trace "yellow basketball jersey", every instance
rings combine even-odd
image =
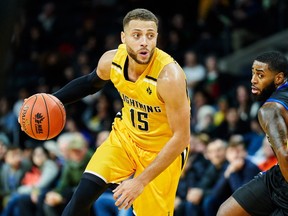
[[[120,121],[128,130],[130,136],[135,142],[137,146],[145,150],[154,151],[160,151],[165,144],[172,137],[172,132],[169,126],[165,106],[164,104],[157,95],[157,79],[164,66],[175,61],[171,56],[157,48],[156,48],[150,63],[146,69],[136,82],[132,82],[126,79],[124,73],[128,59],[125,45],[121,44],[118,48],[117,52],[113,60],[110,78],[122,98],[124,107],[122,109],[122,121]],[[117,125],[113,126],[117,129]]]

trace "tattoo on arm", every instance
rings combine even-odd
[[[259,122],[263,130],[267,135],[269,138],[270,143],[274,149],[275,150],[280,149],[278,148],[283,148],[284,144],[286,147],[287,139],[287,128],[285,120],[283,116],[282,110],[277,103],[268,103],[264,105],[263,105],[260,110],[259,109],[258,116]]]

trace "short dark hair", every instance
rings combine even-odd
[[[245,148],[246,146],[245,141],[243,136],[239,134],[234,134],[232,135],[231,135],[228,141],[228,147],[234,147],[243,146]]]
[[[283,72],[285,77],[287,77],[288,73],[288,61],[286,57],[280,52],[276,51],[268,51],[257,56],[255,60],[261,62],[268,64],[268,68],[272,71],[277,73],[282,72]]]
[[[137,8],[137,9],[132,10],[127,13],[123,20],[123,28],[132,20],[152,21],[156,23],[156,24],[158,28],[159,21],[157,17],[150,11],[146,9],[141,8]]]

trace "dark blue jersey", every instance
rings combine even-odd
[[[272,94],[266,102],[275,102],[279,103],[284,106],[287,111],[288,109],[288,83],[284,83],[286,84],[281,85],[277,90],[272,93]]]

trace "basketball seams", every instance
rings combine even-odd
[[[61,127],[63,129],[65,125],[65,110],[64,106],[62,107],[61,108],[61,104],[58,103],[62,101],[60,101],[55,99],[56,97],[52,95],[49,95],[48,93],[49,98],[53,100],[58,107],[61,113],[62,121],[60,121],[64,123],[63,124]]]
[[[45,95],[43,94],[48,95],[44,93],[38,95],[41,95],[42,98],[46,109],[45,108],[47,119],[47,127],[48,129],[46,139],[47,140],[50,134],[50,116],[48,110],[49,110],[48,107],[46,100],[44,96]]]
[[[31,108],[30,119],[30,129],[33,135],[33,137],[35,137],[34,128],[33,129],[34,124],[32,124],[33,120],[33,114],[32,116],[34,108],[34,107],[36,103],[37,99],[37,95],[35,95],[35,99],[33,103]]]

